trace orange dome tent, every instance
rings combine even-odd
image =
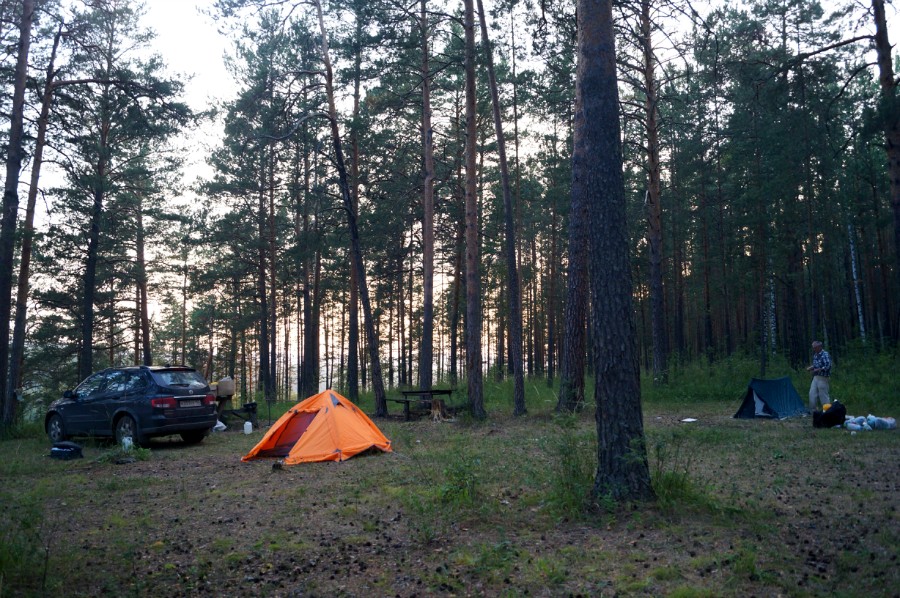
[[[306,399],[288,410],[266,433],[261,440],[241,461],[248,461],[261,458],[283,458],[284,465],[290,465],[307,462],[330,461],[343,461],[373,447],[391,453],[391,443],[368,417],[354,404],[336,392],[329,389]]]

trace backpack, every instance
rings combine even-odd
[[[835,400],[827,411],[815,411],[813,414],[813,427],[818,428],[828,428],[843,425],[846,418],[846,406]]]
[[[55,459],[66,460],[77,459],[83,457],[81,446],[71,441],[61,441],[53,444],[50,453],[50,457]]]

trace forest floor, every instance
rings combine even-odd
[[[659,498],[654,504],[582,504],[596,462],[593,413],[561,419],[535,408],[526,418],[491,412],[488,422],[385,419],[375,421],[393,442],[394,452],[361,455],[342,463],[308,464],[276,470],[269,461],[242,463],[239,458],[261,439],[262,431],[216,433],[195,447],[165,440],[153,442],[140,460],[118,465],[110,457],[118,448],[87,441],[84,460],[50,461],[47,439],[18,439],[1,441],[0,496],[5,509],[0,545],[0,595],[133,596],[578,596],[831,596],[900,596],[897,558],[900,547],[900,435],[895,431],[851,434],[842,430],[813,430],[809,417],[782,421],[739,421],[730,418],[737,405],[682,403],[644,406],[650,466]]]

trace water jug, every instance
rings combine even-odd
[[[244,429],[243,427],[244,434],[250,434],[252,431],[252,424],[249,420],[244,423]]]

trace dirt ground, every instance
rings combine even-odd
[[[545,499],[554,479],[540,476],[553,462],[543,443],[550,418],[511,418],[486,424],[378,421],[396,451],[364,455],[345,462],[305,465],[277,470],[268,462],[241,463],[239,459],[263,434],[218,433],[197,447],[165,440],[152,443],[150,459],[120,465],[96,460],[109,446],[87,446],[85,460],[44,465],[42,471],[5,471],[0,481],[42,497],[39,542],[48,574],[6,579],[1,595],[39,595],[48,591],[69,596],[479,596],[646,595],[709,596],[900,596],[898,501],[900,462],[897,431],[852,435],[845,431],[812,430],[808,419],[785,422],[741,422],[719,415],[700,415],[698,423],[681,423],[684,413],[652,408],[645,417],[652,472],[686,473],[690,488],[671,505],[632,505],[575,517],[557,514]],[[444,491],[459,480],[460,462],[478,470],[470,480],[475,501],[448,502]],[[592,417],[586,415],[577,428],[589,435]]]

